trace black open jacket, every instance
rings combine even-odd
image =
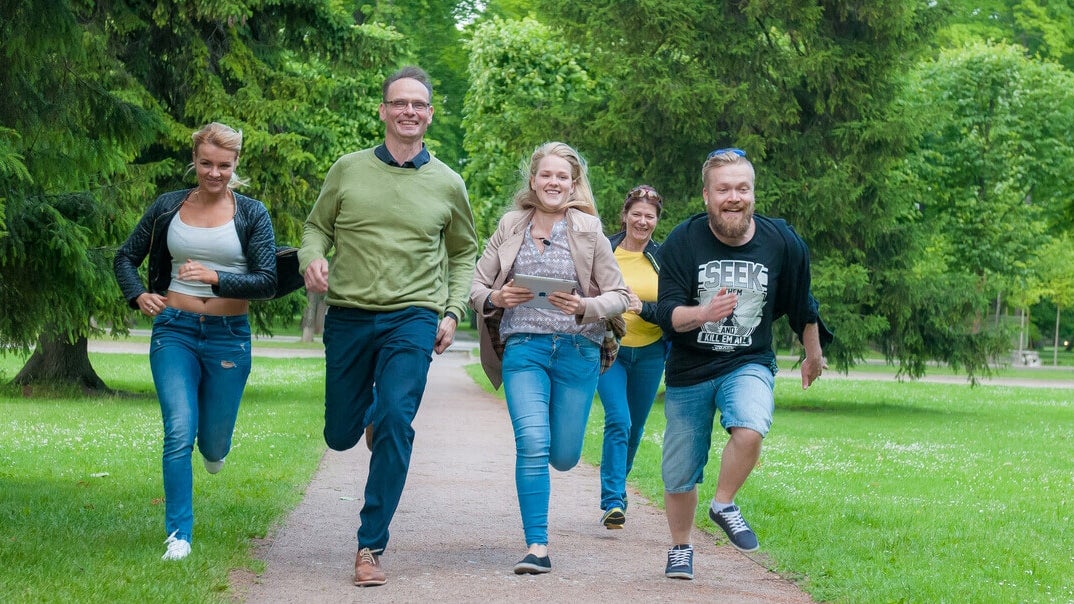
[[[166,296],[171,280],[172,258],[167,245],[168,227],[192,189],[164,193],[148,208],[131,234],[116,253],[113,266],[117,281],[130,307],[137,308],[137,296],[149,291]],[[211,287],[219,297],[253,300],[271,299],[275,293],[277,280],[275,236],[267,208],[258,200],[234,193],[236,207],[234,223],[243,252],[247,260],[248,272],[244,274],[218,271],[219,283]],[[145,287],[138,273],[138,268],[148,255],[148,272],[149,290]]]

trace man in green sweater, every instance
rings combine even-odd
[[[422,140],[433,116],[432,88],[428,75],[418,67],[405,67],[386,79],[378,115],[387,128],[383,145],[343,155],[328,171],[318,198],[305,224],[299,259],[308,292],[325,293],[328,310],[324,327],[326,378],[324,438],[330,448],[341,451],[354,447],[370,422],[375,428],[359,530],[354,582],[358,586],[383,585],[387,580],[378,560],[389,540],[389,525],[399,502],[409,465],[414,435],[412,423],[422,398],[433,350],[439,355],[452,343],[458,321],[464,316],[477,250],[477,237],[464,183],[459,175],[429,153]],[[331,265],[326,259],[334,248]]]

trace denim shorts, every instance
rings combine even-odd
[[[747,428],[766,436],[772,422],[774,407],[773,392],[775,377],[771,369],[762,364],[747,364],[719,377],[693,385],[666,388],[665,405],[666,427],[663,444],[662,475],[666,492],[673,493],[689,492],[702,481],[712,439],[712,427],[716,411],[720,412],[720,425],[728,431],[733,428]]]

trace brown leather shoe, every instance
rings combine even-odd
[[[383,570],[379,564],[379,557],[368,548],[362,548],[357,554],[355,564],[355,571],[354,584],[359,587],[378,586],[386,583],[386,576]]]
[[[373,425],[369,424],[365,429],[364,434],[367,447],[370,452],[372,451],[373,443]]]

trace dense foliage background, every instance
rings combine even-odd
[[[520,181],[518,168],[537,144],[552,139],[570,143],[586,156],[606,228],[615,231],[622,195],[640,181],[655,185],[668,200],[659,235],[701,208],[699,169],[706,152],[725,145],[746,148],[758,169],[758,210],[788,219],[812,246],[815,294],[838,342],[825,353],[842,368],[877,350],[913,377],[935,360],[976,375],[1014,348],[1074,340],[1074,322],[1062,315],[1074,302],[1070,240],[1074,219],[1074,5],[1068,0],[837,1],[555,0],[367,2],[322,0],[122,0],[111,2],[2,0],[0,33],[0,256],[0,347],[37,351],[17,380],[79,379],[99,389],[83,349],[86,336],[108,328],[124,330],[132,318],[111,277],[111,253],[157,193],[194,184],[186,170],[191,132],[212,119],[243,129],[245,142],[240,172],[252,180],[245,192],[268,205],[281,243],[295,244],[326,170],[340,154],[375,144],[383,134],[376,111],[384,76],[407,62],[425,66],[435,79],[435,117],[428,147],[465,176],[481,234],[487,237]],[[298,294],[254,309],[259,323],[300,315],[308,300]],[[784,349],[792,340],[785,332],[776,339]]]

